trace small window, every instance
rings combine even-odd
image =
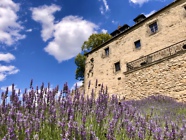
[[[151,33],[156,33],[158,30],[158,26],[157,22],[155,22],[149,25],[149,26]]]
[[[105,56],[109,56],[109,47],[105,49]]]
[[[184,7],[185,11],[186,9],[186,4]]]
[[[183,49],[186,49],[186,43],[184,46],[183,44]]]
[[[121,77],[118,77],[118,80],[121,80]]]
[[[137,48],[138,50],[141,46],[141,43],[139,39],[138,41],[134,42],[136,50]]]
[[[94,62],[94,58],[92,58],[89,60],[93,63]]]
[[[115,72],[120,71],[121,70],[120,66],[120,62],[116,62],[118,63],[115,63]]]

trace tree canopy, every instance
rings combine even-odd
[[[81,48],[84,53],[85,53],[92,50],[97,47],[111,38],[112,38],[112,36],[108,34],[101,33],[99,34],[93,34],[89,37],[87,41],[84,42]],[[85,54],[80,54],[80,53],[76,56],[75,60],[75,64],[77,65],[76,73],[75,77],[76,79],[81,81],[84,80],[85,64],[86,58],[87,57],[83,55]]]
[[[88,51],[86,50],[90,51],[95,48],[97,47],[108,40],[112,37],[110,34],[101,33],[99,34],[93,34],[89,37],[87,41],[84,42],[81,48],[82,48],[82,51]]]
[[[80,81],[84,80],[85,65],[85,63],[86,57],[83,55],[79,53],[76,57],[75,59],[75,63],[77,67],[76,72],[75,78],[78,80],[80,80]]]

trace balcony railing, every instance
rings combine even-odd
[[[169,57],[174,56],[181,53],[186,52],[186,40],[182,40],[184,41],[181,41],[177,43],[160,50],[145,56],[141,57],[140,58],[135,60],[128,63],[127,64],[127,73],[133,71],[134,71],[142,67],[144,67],[150,64],[152,64],[165,59],[167,58],[171,58]]]

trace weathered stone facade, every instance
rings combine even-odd
[[[127,65],[130,62],[143,57],[164,48],[180,42],[184,45],[186,38],[186,4],[185,0],[178,0],[160,10],[147,18],[137,23],[133,26],[115,36],[111,39],[97,48],[88,53],[87,56],[85,71],[85,82],[84,80],[85,93],[90,93],[91,89],[95,88],[95,83],[97,79],[98,83],[98,87],[96,89],[100,88],[102,83],[103,85],[108,87],[109,93],[116,94],[122,96],[126,96],[128,99],[133,98],[138,99],[144,96],[150,95],[154,93],[160,93],[168,95],[175,95],[179,93],[184,96],[182,93],[186,88],[185,78],[186,60],[184,56],[186,56],[184,53],[177,56],[171,57],[163,61],[149,66],[144,68],[140,68],[136,71],[127,73],[128,69]],[[168,53],[165,50],[164,53]],[[138,63],[141,65],[143,63]],[[89,83],[91,85],[88,87]]]
[[[183,53],[177,56],[153,65],[151,66],[140,69],[134,72],[129,73],[125,75],[125,77],[124,94],[121,96],[125,96],[128,99],[140,99],[146,97],[150,95],[159,94],[161,94],[172,97],[180,101],[186,101],[186,53]]]

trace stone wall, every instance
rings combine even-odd
[[[125,75],[125,83],[124,87],[125,91],[123,95],[124,96],[128,99],[140,99],[149,96],[149,95],[160,94],[172,97],[178,100],[179,101],[186,101],[186,53],[177,56],[168,60],[166,60],[160,63],[153,65],[149,67],[146,67],[134,72]]]
[[[169,6],[151,16],[144,21],[137,24],[130,28],[126,31],[119,35],[115,37],[108,42],[103,45],[98,49],[88,54],[87,57],[85,69],[85,78],[84,83],[85,89],[85,93],[90,94],[93,88],[94,89],[98,91],[102,84],[108,87],[109,92],[113,94],[117,94],[122,96],[125,95],[125,83],[130,82],[130,78],[126,77],[123,73],[127,71],[126,64],[129,62],[159,50],[186,39],[186,10],[183,8],[186,4],[185,0],[181,0],[175,2]],[[150,24],[156,21],[158,25],[158,30],[155,34],[150,34],[149,24]],[[136,49],[134,42],[140,39],[141,47]],[[121,69],[116,72],[115,67],[115,63],[119,62]],[[109,48],[109,55],[105,56],[104,49]],[[98,87],[95,89],[95,85],[96,79],[98,82]],[[136,86],[140,86],[140,83],[136,84]],[[150,66],[148,71],[152,71],[150,68]],[[88,89],[89,82],[90,85]],[[131,74],[127,75],[130,76]],[[156,83],[156,81],[153,82]]]

